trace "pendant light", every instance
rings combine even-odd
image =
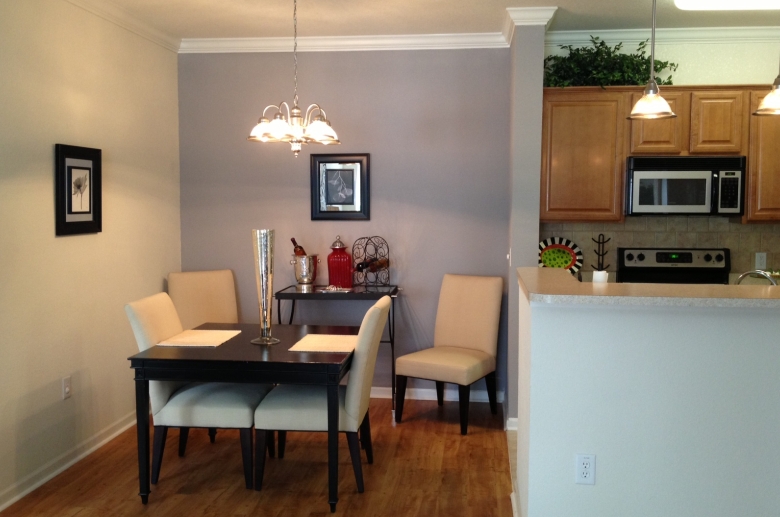
[[[293,15],[294,27],[294,86],[293,109],[284,101],[277,105],[270,105],[265,108],[257,125],[252,130],[247,140],[262,142],[289,142],[296,158],[299,154],[302,144],[317,143],[327,145],[340,143],[336,134],[327,119],[325,111],[317,104],[310,105],[304,115],[298,105],[297,82],[297,0],[294,0],[294,11]],[[266,112],[272,108],[277,110],[270,121],[266,116]],[[282,111],[282,106],[286,107],[287,115]]]
[[[644,95],[634,106],[628,118],[634,120],[663,119],[676,117],[666,100],[659,95],[659,89],[655,79],[654,64],[654,51],[656,20],[656,0],[652,1],[652,21],[651,44],[650,71],[650,77],[644,91]]]
[[[761,102],[757,110],[752,114],[757,116],[768,115],[780,115],[780,74],[779,74],[772,85],[772,89],[769,94],[767,94]]]

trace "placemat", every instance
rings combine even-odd
[[[351,335],[308,334],[290,348],[289,351],[304,352],[341,352],[346,353],[354,351],[357,341],[357,336]]]
[[[158,343],[158,346],[182,346],[205,347],[215,347],[220,345],[242,332],[239,330],[188,330]]]

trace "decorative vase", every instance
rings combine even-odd
[[[340,236],[337,236],[336,240],[331,246],[332,251],[328,256],[328,262],[329,284],[341,288],[352,288],[352,257],[346,251],[346,247],[340,239]]]
[[[273,289],[273,267],[274,229],[252,230],[256,272],[256,279],[259,302],[260,324],[261,333],[260,337],[253,339],[250,343],[267,345],[279,343],[279,339],[271,337]]]

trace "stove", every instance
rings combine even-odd
[[[728,277],[731,269],[729,248],[618,248],[617,282],[646,283],[710,284],[728,284]]]

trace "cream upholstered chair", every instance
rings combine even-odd
[[[229,383],[187,383],[172,381],[149,381],[149,389],[154,428],[154,438],[151,482],[156,485],[159,476],[168,428],[173,427],[238,428],[240,432],[246,487],[252,488],[252,428],[255,408],[272,388],[268,385]],[[183,329],[175,308],[168,294],[160,293],[128,304],[126,309],[140,352],[145,350],[164,340],[181,333]]]
[[[364,490],[358,435],[366,451],[368,463],[373,463],[373,457],[368,410],[375,365],[380,341],[387,319],[391,302],[389,297],[385,296],[367,311],[361,324],[346,386],[339,386],[339,431],[346,433],[359,493]],[[278,385],[260,404],[254,414],[257,440],[257,454],[255,460],[255,489],[259,491],[262,487],[265,455],[260,453],[267,430],[280,429],[295,431],[327,431],[327,388],[323,386],[290,385]],[[282,455],[280,438],[280,456]]]
[[[436,381],[438,405],[443,405],[443,390],[445,382],[458,384],[461,434],[467,434],[470,385],[484,377],[486,382],[491,411],[496,415],[496,352],[503,284],[502,277],[471,276],[446,274],[443,279],[436,318],[433,347],[399,357],[396,361],[396,422],[401,423],[405,392],[408,376]]]
[[[199,271],[168,273],[168,291],[184,328],[189,330],[207,322],[218,323],[238,323],[238,315],[233,271],[229,270]]]

